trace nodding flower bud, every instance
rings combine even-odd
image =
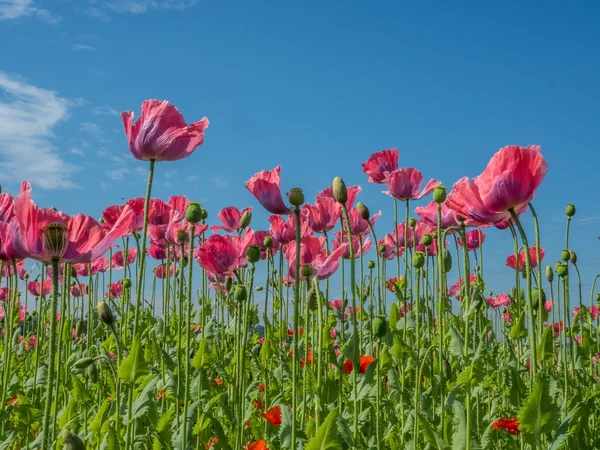
[[[438,186],[434,189],[433,194],[433,201],[439,204],[443,203],[446,199],[446,188],[442,186]]]
[[[104,219],[102,218],[101,217],[98,221],[99,224],[102,225],[105,223]]]
[[[415,218],[410,218],[408,222],[409,226],[412,228],[414,228],[416,226],[417,222]]]
[[[424,234],[422,238],[422,244],[427,246],[432,244],[433,239],[431,234]]]
[[[262,286],[257,286],[255,289],[255,291],[259,292],[264,290],[264,287]]]
[[[339,177],[335,177],[332,183],[332,190],[334,198],[338,203],[345,204],[348,199],[348,195],[347,188],[343,180]]]
[[[202,208],[200,203],[196,202],[190,202],[185,212],[185,219],[190,223],[199,223],[202,219]]]
[[[571,255],[569,250],[562,250],[561,255],[561,257],[562,261],[567,262],[570,260]]]
[[[246,254],[246,258],[250,264],[255,263],[259,261],[260,259],[260,250],[258,246],[254,245],[250,245],[247,250]]]
[[[423,267],[425,263],[425,257],[424,253],[420,252],[415,252],[412,257],[412,263],[415,268],[419,269]]]
[[[312,272],[312,268],[310,264],[303,264],[301,268],[301,273],[303,277],[308,277],[310,276]]]
[[[248,211],[244,212],[240,220],[240,228],[244,229],[245,228],[246,228],[250,225],[252,217],[252,213],[250,210],[246,210]]]
[[[371,260],[369,260],[368,263],[368,269],[372,270],[373,269],[375,268],[375,261]]]
[[[565,214],[569,217],[571,217],[575,215],[576,214],[576,210],[575,205],[571,204],[568,204],[565,210]]]
[[[75,331],[75,333],[77,337],[81,337],[83,333],[84,329],[84,324],[82,320],[78,320],[76,324]]]
[[[473,267],[474,272],[477,272],[475,273],[479,272],[480,268],[479,265],[474,265],[474,269]]]
[[[98,303],[97,308],[98,313],[100,318],[104,323],[108,325],[112,325],[114,322],[114,316],[112,312],[112,311],[107,303],[103,301],[102,301]]]
[[[266,236],[263,241],[263,245],[267,248],[272,248],[273,244],[273,240],[271,236]]]
[[[44,227],[43,232],[44,247],[51,253],[53,257],[59,257],[63,255],[68,245],[67,226],[61,223],[55,223],[51,223]]]
[[[560,277],[565,277],[568,273],[568,268],[567,264],[558,262],[555,266],[555,270],[556,274]]]
[[[132,282],[130,278],[123,278],[121,282],[123,287],[124,288],[128,289],[132,287]]]
[[[291,189],[288,196],[289,198],[290,203],[294,206],[299,206],[303,205],[305,200],[303,192],[301,189],[296,187]]]
[[[188,232],[185,230],[181,229],[177,231],[177,240],[182,243],[188,240]]]
[[[443,269],[445,273],[448,273],[452,268],[452,257],[450,253],[447,249],[444,249],[442,253]]]
[[[208,218],[208,212],[207,210],[203,208],[202,211],[201,216],[201,220],[204,221]]]
[[[548,282],[552,282],[554,279],[554,273],[551,266],[549,264],[546,268],[546,277],[548,281]]]
[[[86,368],[94,362],[94,359],[91,357],[84,357],[77,360],[74,364],[74,368],[84,369]]]
[[[382,243],[382,244],[379,245],[379,249],[378,249],[380,254],[385,254],[385,253],[387,249],[386,245]]]
[[[62,436],[65,450],[86,450],[85,444],[82,440],[78,435],[73,433],[70,430],[66,429],[62,432]]]
[[[369,220],[370,218],[370,212],[367,206],[365,205],[361,202],[359,202],[356,207],[359,214],[361,218],[365,220]]]
[[[600,293],[596,293],[595,298],[596,302],[599,303],[600,303]]]
[[[247,291],[246,286],[242,285],[237,285],[235,289],[234,296],[235,300],[239,302],[242,302],[247,300]]]
[[[577,262],[577,256],[575,252],[569,249],[570,257],[569,259],[571,263],[576,264]]]
[[[29,279],[29,275],[27,272],[24,276],[25,280],[28,280]]]

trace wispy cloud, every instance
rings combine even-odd
[[[222,175],[217,175],[219,176],[214,176],[210,178],[210,180],[215,187],[220,189],[229,187],[230,185],[229,181],[226,177]]]
[[[70,150],[71,153],[80,156],[85,156],[85,155],[84,151],[76,147],[72,147]]]
[[[9,182],[19,182],[25,179],[44,189],[68,188],[75,186],[69,178],[76,171],[76,167],[60,158],[52,142],[55,127],[67,117],[71,103],[66,99],[59,96],[56,92],[34,86],[19,77],[0,72],[0,89],[5,95],[0,97],[0,154],[2,158],[0,165],[0,178]]]
[[[98,139],[101,139],[103,134],[102,129],[96,124],[88,122],[84,122],[80,124],[80,131],[87,133],[94,137]]]
[[[87,8],[84,12],[89,16],[97,18],[105,21],[110,20],[110,16],[109,12],[118,13],[142,14],[152,10],[171,10],[182,11],[198,4],[200,0],[88,0],[94,5]]]
[[[99,20],[108,21],[110,20],[110,15],[104,10],[100,8],[96,7],[90,7],[85,9],[84,13],[89,16],[92,17],[99,19]]]
[[[96,115],[107,116],[115,116],[119,115],[118,111],[108,106],[98,106],[100,107],[95,107],[91,109],[92,114]]]
[[[95,52],[96,50],[96,48],[92,46],[84,44],[74,44],[72,47],[73,51],[88,51]]]
[[[0,21],[7,20],[15,20],[24,17],[34,16],[43,21],[50,23],[57,23],[61,20],[60,16],[51,13],[47,10],[34,6],[34,0],[0,0]]]

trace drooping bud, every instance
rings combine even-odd
[[[123,278],[121,282],[123,287],[123,288],[128,289],[132,287],[132,282],[130,278]]]
[[[477,265],[474,265],[474,272],[478,273],[480,269],[479,265],[475,264]]]
[[[448,273],[452,268],[452,257],[450,253],[447,249],[444,249],[442,253],[443,269],[445,273]]]
[[[439,204],[443,203],[446,199],[446,188],[442,186],[438,186],[434,189],[433,194],[433,201]]]
[[[67,226],[61,223],[56,222],[47,225],[43,230],[44,246],[54,257],[59,257],[63,255],[68,245],[67,230]]]
[[[371,260],[369,260],[368,263],[368,269],[371,270],[375,268],[375,261]]]
[[[310,264],[303,264],[301,268],[301,275],[306,278],[310,276],[312,272],[312,268]]]
[[[70,269],[70,273],[71,277],[76,278],[78,277],[77,272],[75,268],[71,266]]]
[[[343,180],[339,177],[335,177],[332,184],[332,189],[334,198],[337,202],[345,205],[348,199],[348,194],[346,186]]]
[[[599,303],[600,303],[600,293],[596,293],[595,298],[596,302]]]
[[[178,242],[182,243],[188,240],[188,232],[185,230],[181,229],[177,231],[177,238]]]
[[[370,212],[367,206],[365,205],[361,202],[359,202],[356,207],[359,214],[361,218],[365,220],[369,220],[370,218]]]
[[[548,281],[548,282],[552,282],[554,279],[554,273],[551,266],[549,264],[546,268],[546,277]]]
[[[413,228],[415,227],[417,222],[415,218],[410,218],[408,222],[410,227]]]
[[[576,264],[577,262],[577,256],[575,252],[569,249],[570,257],[569,259],[571,263]]]
[[[290,203],[294,206],[299,206],[303,205],[305,200],[304,197],[303,191],[299,188],[296,187],[291,189],[289,195],[289,199]]]
[[[62,433],[62,436],[65,450],[86,450],[85,444],[79,436],[73,433],[69,429],[65,429]]]
[[[562,261],[567,262],[570,260],[571,255],[569,250],[562,250],[561,255],[561,257]]]
[[[555,270],[556,274],[560,277],[565,277],[568,273],[568,268],[567,264],[558,262],[555,266]]]
[[[423,267],[425,263],[425,257],[424,253],[420,252],[415,252],[412,257],[412,263],[415,268],[419,269]]]
[[[266,248],[272,248],[273,244],[273,240],[271,236],[266,236],[264,239],[263,243]]]
[[[207,210],[203,208],[201,214],[201,220],[204,221],[208,218],[208,212]]]
[[[185,219],[190,223],[199,223],[202,219],[202,208],[200,203],[196,202],[190,202],[185,212]]]
[[[245,285],[237,285],[235,289],[234,296],[236,301],[241,302],[246,301],[247,299],[247,290]]]
[[[246,258],[250,264],[255,263],[259,261],[260,259],[260,250],[258,246],[254,245],[250,245],[247,250],[246,254]]]
[[[114,316],[110,307],[106,302],[102,301],[100,302],[99,302],[97,306],[97,310],[101,320],[106,324],[108,325],[112,325],[114,321]]]
[[[423,234],[422,243],[423,245],[428,246],[432,244],[433,239],[431,234],[425,234],[424,236]]]
[[[77,337],[81,337],[83,333],[84,327],[83,321],[82,320],[78,320],[76,324],[75,333]]]
[[[576,210],[575,205],[571,204],[567,205],[567,206],[565,210],[565,214],[569,217],[571,217],[575,215],[576,214]]]
[[[78,360],[74,363],[74,367],[80,369],[84,369],[88,367],[89,365],[93,364],[94,360],[92,357],[83,357]]]
[[[384,316],[376,316],[373,322],[373,332],[376,337],[380,339],[381,339],[386,336],[387,330],[387,322]]]
[[[252,218],[252,213],[249,209],[243,213],[243,214],[240,220],[240,228],[242,229],[246,228],[250,225]]]
[[[94,383],[97,381],[98,376],[98,372],[96,367],[95,364],[91,364],[91,365],[87,367],[86,372],[91,381]]]
[[[255,291],[259,292],[264,290],[264,287],[262,286],[257,286],[255,289]]]

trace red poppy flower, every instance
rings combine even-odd
[[[264,406],[263,402],[257,399],[254,399],[253,402],[254,405],[257,410],[261,410],[265,407]]]
[[[269,449],[265,440],[259,440],[257,441],[252,442],[247,446],[242,447],[246,450],[269,450]]]
[[[18,397],[13,397],[6,405],[6,407],[9,407],[18,403]]]
[[[376,359],[372,356],[360,356],[359,374],[365,373],[367,370],[369,365]],[[350,374],[353,369],[353,360],[346,360],[343,365],[342,369],[345,373]]]
[[[300,365],[303,369],[305,365],[306,364],[311,365],[313,362],[313,356],[312,352],[309,347],[307,358],[307,363],[303,357],[300,361]]]
[[[516,418],[509,418],[507,419],[499,419],[495,421],[492,425],[493,429],[499,431],[503,429],[507,431],[512,435],[516,435],[520,433],[518,419]]]
[[[159,391],[159,392],[156,397],[158,399],[162,398],[164,396],[165,392],[166,391],[163,390]]]
[[[214,380],[217,385],[221,387],[223,384],[223,380],[218,378],[215,378]]]
[[[264,383],[260,383],[262,384],[259,384],[259,392],[264,392],[265,388],[265,384]]]
[[[352,360],[346,360],[342,366],[342,370],[347,374],[349,374],[352,372],[353,368],[353,364]]]
[[[281,407],[279,406],[275,406],[271,408],[265,413],[260,413],[260,416],[265,418],[267,420],[274,426],[280,426],[282,422],[282,414]]]

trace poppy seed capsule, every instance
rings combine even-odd
[[[272,248],[273,244],[273,241],[271,236],[266,236],[264,239],[263,243],[266,248]]]
[[[51,252],[53,256],[62,256],[62,255],[66,249],[68,243],[67,234],[67,227],[61,223],[52,223],[43,228],[43,233],[44,247]]]
[[[596,302],[599,302],[600,304],[600,293],[596,293],[595,298]]]
[[[570,254],[569,250],[563,250],[561,253],[561,257],[562,261],[566,262],[570,260]]]
[[[373,322],[373,331],[375,336],[381,339],[386,336],[387,330],[387,323],[384,317],[376,316]]]
[[[234,294],[235,300],[239,302],[242,302],[247,300],[247,290],[245,286],[243,285],[237,285]]]
[[[576,214],[576,210],[575,205],[571,204],[568,204],[565,210],[565,214],[569,217],[571,217],[575,215]]]
[[[569,259],[572,264],[576,264],[577,262],[577,256],[575,252],[569,249],[570,257]]]
[[[420,252],[415,252],[412,257],[412,263],[415,268],[419,269],[423,267],[425,263],[425,258],[424,253]]]
[[[289,195],[289,199],[290,203],[294,206],[299,206],[303,205],[305,200],[304,197],[303,191],[299,188],[296,187],[291,189]]]
[[[181,229],[177,231],[177,240],[180,242],[184,242],[188,239],[188,235],[187,231]]]
[[[568,268],[567,264],[561,263],[560,262],[555,265],[555,270],[556,274],[560,277],[565,277],[568,273]]]
[[[260,250],[258,246],[254,245],[250,245],[247,250],[246,255],[246,259],[247,259],[249,263],[255,263],[259,261],[260,259]]]
[[[201,216],[201,220],[204,221],[208,218],[208,212],[207,210],[203,208],[202,211]]]
[[[335,177],[332,183],[332,190],[334,198],[338,203],[345,204],[348,199],[348,195],[347,188],[343,180],[339,177]]]
[[[368,269],[371,270],[375,268],[375,261],[371,260],[369,260],[368,263]]]
[[[94,359],[91,357],[83,357],[78,360],[74,363],[74,367],[80,369],[84,369],[93,364]]]
[[[106,302],[102,301],[100,302],[99,302],[97,306],[97,310],[101,320],[106,324],[108,325],[112,325],[114,321],[114,316],[109,306]]]
[[[548,281],[548,282],[552,282],[554,279],[554,273],[551,266],[548,265],[546,268],[546,277]]]
[[[385,253],[387,248],[385,244],[383,244],[383,243],[379,245],[379,252],[380,254],[384,254]]]
[[[86,450],[85,444],[79,436],[73,433],[70,430],[66,429],[62,432],[62,436],[65,450]]]
[[[132,283],[130,278],[123,278],[121,282],[123,287],[127,289],[131,288],[132,287]]]
[[[425,234],[422,239],[422,244],[427,246],[431,244],[433,240],[432,235],[428,234]]]
[[[199,223],[202,219],[202,208],[200,203],[196,202],[190,202],[185,212],[185,219],[190,223]]]
[[[417,222],[415,218],[410,218],[409,221],[409,225],[412,229],[413,228],[415,227]]]
[[[446,199],[446,188],[442,186],[438,186],[434,189],[433,194],[433,198],[434,202],[439,204],[443,203]]]
[[[356,207],[359,214],[361,218],[365,220],[369,220],[370,218],[370,212],[367,206],[365,205],[361,202],[359,202]]]
[[[308,264],[303,264],[301,268],[301,275],[306,278],[307,277],[308,277],[311,275],[312,269],[310,265]]]
[[[250,210],[246,210],[248,211],[244,212],[240,220],[240,228],[244,229],[245,228],[246,228],[250,225],[252,217],[252,213]]]

